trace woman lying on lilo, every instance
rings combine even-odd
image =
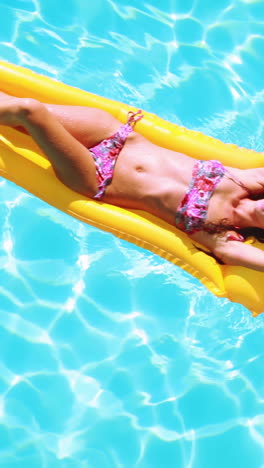
[[[217,160],[198,161],[186,155],[156,146],[133,130],[137,121],[144,117],[141,111],[129,113],[127,123],[123,125],[105,111],[85,107],[44,104],[32,99],[18,98],[0,92],[0,124],[13,127],[30,134],[51,162],[58,178],[66,185],[78,192],[89,197],[126,208],[139,209],[153,214],[187,233],[191,238],[203,246],[224,263],[249,267],[264,272],[264,252],[256,247],[244,243],[244,238],[251,234],[264,241],[264,168],[242,170],[224,166]]]

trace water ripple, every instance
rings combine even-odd
[[[171,468],[177,466],[186,468],[235,466],[257,468],[263,463],[263,317],[253,319],[243,307],[215,297],[185,272],[151,254],[76,221],[26,194],[7,182],[2,182],[0,194],[1,227],[0,254],[1,276],[0,339],[0,453],[3,466],[118,468]],[[219,3],[188,0],[166,0],[161,4],[104,0],[91,3],[69,0],[63,5],[48,1],[2,0],[0,4],[0,51],[1,57],[93,92],[141,107],[170,120],[241,145],[263,150],[263,121],[264,98],[262,81],[263,7],[260,2],[223,0]]]

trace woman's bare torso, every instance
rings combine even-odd
[[[141,209],[150,212],[171,224],[175,224],[175,214],[182,199],[189,186],[195,161],[186,155],[159,147],[153,144],[138,133],[133,132],[128,138],[120,154],[116,164],[113,180],[111,184],[107,189],[104,199],[106,202],[129,208]],[[226,218],[228,223],[235,224],[235,209],[241,200],[248,195],[247,191],[228,177],[224,177],[211,198],[206,221],[217,223]],[[244,171],[237,169],[229,168],[230,172],[246,185]],[[111,132],[107,127],[107,136],[115,132],[121,124],[110,117]],[[107,126],[105,122],[101,135],[97,137],[98,141],[91,142],[91,146],[106,137],[105,132]],[[96,129],[99,130],[99,124]]]
[[[195,161],[186,155],[155,146],[140,135],[132,134],[120,154],[116,166],[113,180],[106,193],[105,200],[111,203],[128,207],[145,209],[170,223],[175,225],[175,214],[182,199],[189,186]],[[225,218],[231,224],[235,223],[235,210],[241,199],[248,196],[248,192],[240,185],[227,177],[224,177],[214,192],[209,204],[207,218],[208,222],[218,223]],[[243,177],[240,170],[229,168],[230,173],[242,181]]]

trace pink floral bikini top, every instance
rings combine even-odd
[[[244,189],[250,196],[250,192],[246,186],[235,176],[226,169],[220,161],[216,160],[198,160],[194,165],[190,184],[188,189],[180,203],[176,213],[175,221],[178,228],[189,234],[193,234],[199,231],[205,231],[209,233],[217,232],[216,230],[217,226],[210,223],[206,223],[206,218],[210,200],[217,186],[225,175],[226,176],[235,183]],[[228,239],[243,241],[244,239],[242,235],[233,236],[228,234]],[[239,230],[239,226],[233,226],[234,229]]]
[[[118,156],[123,148],[128,136],[132,131],[137,121],[139,121],[143,116],[143,112],[140,110],[136,112],[129,112],[127,123],[120,126],[116,133],[100,142],[99,144],[89,149],[93,157],[96,169],[96,174],[98,186],[98,190],[94,198],[100,200],[103,196],[107,187],[111,182],[113,178],[114,171]]]

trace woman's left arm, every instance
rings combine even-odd
[[[253,269],[259,271],[264,272],[264,251],[250,244],[238,241],[226,241],[217,244],[214,250],[214,255],[228,265],[242,266]]]
[[[228,233],[222,234],[221,235],[217,234],[211,235],[202,231],[189,236],[195,241],[208,248],[215,257],[223,262],[224,264],[245,267],[259,271],[264,272],[264,251],[250,244],[245,243],[238,239],[239,240],[227,240]]]

